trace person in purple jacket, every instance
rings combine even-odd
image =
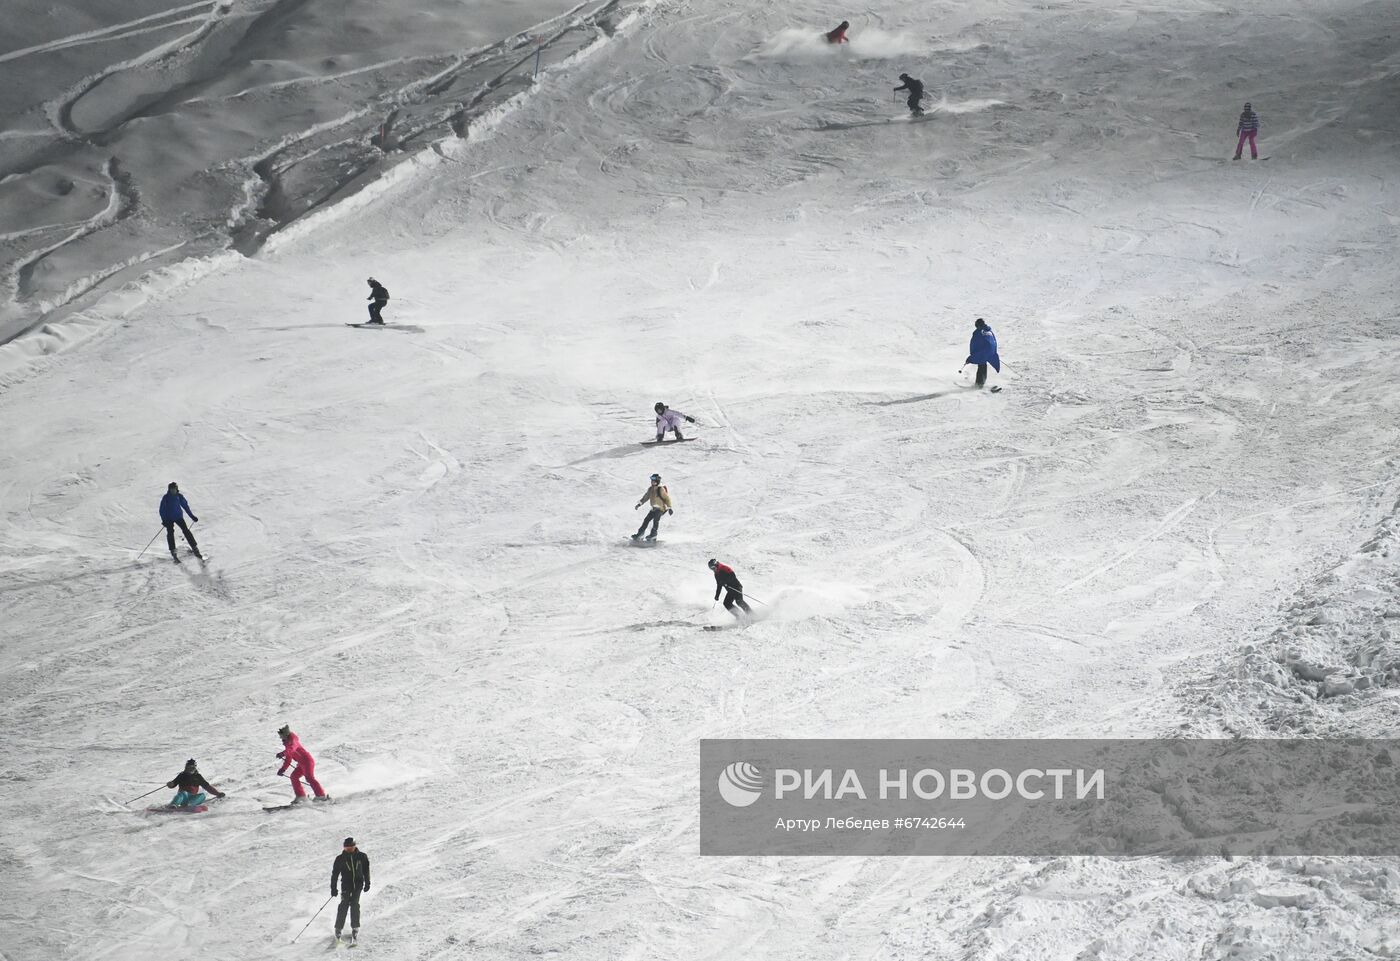
[[[192,512],[185,498],[180,492],[175,482],[170,482],[166,493],[160,501],[159,510],[160,519],[166,530],[168,546],[172,557],[176,563],[180,562],[176,549],[174,529],[177,524],[191,550],[197,558],[203,560],[196,541],[184,520],[183,516],[186,512],[196,524],[198,519]]]
[[[694,418],[670,408],[664,402],[657,402],[654,406],[656,417],[656,442],[661,443],[668,431],[673,432],[677,441],[685,440],[680,429],[681,422],[695,423]]]
[[[1000,363],[995,335],[992,330],[982,318],[976,318],[975,328],[970,340],[969,355],[964,365],[977,364],[975,386],[980,389],[986,386],[988,364],[1000,373]]]

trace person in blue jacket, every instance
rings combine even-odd
[[[975,363],[977,367],[975,385],[978,389],[985,387],[987,378],[987,368],[989,364],[999,373],[1000,363],[995,335],[992,330],[981,317],[975,320],[975,328],[970,341],[969,354],[964,366]]]
[[[174,534],[174,527],[178,525],[191,550],[197,558],[203,559],[195,539],[183,519],[186,512],[196,524],[199,520],[192,512],[185,498],[180,492],[176,483],[171,482],[159,505],[160,519],[166,530],[168,546],[173,559],[179,563]]]

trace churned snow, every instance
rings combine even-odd
[[[1400,955],[1393,859],[699,859],[696,776],[700,737],[1388,736],[1395,731],[1397,312],[1395,255],[1400,14],[1391,3],[881,3],[860,11],[757,3],[644,5],[221,3],[127,3],[115,14],[25,3],[1,54],[7,303],[0,383],[2,952],[13,959],[316,956],[332,917],[287,945],[327,896],[330,862],[349,833],[374,860],[363,948],[387,957],[1307,959]],[[138,800],[192,757],[229,798],[201,817],[145,816]],[[264,814],[291,793],[274,775],[280,725],[298,730],[337,804]],[[190,498],[209,565],[172,565],[157,534],[156,502],[170,479]],[[711,555],[734,565],[767,617],[747,629],[713,632]],[[991,322],[1006,361],[999,394],[966,390],[957,375],[975,317]],[[655,549],[632,548],[636,501],[655,470],[676,499]],[[646,448],[656,399],[697,417],[696,443]],[[1262,162],[1228,160],[1244,100],[1262,114]],[[390,330],[357,330],[371,273],[391,288]],[[906,71],[928,85],[928,117],[910,124],[891,90]],[[410,121],[408,143],[369,142],[394,108]],[[853,43],[835,50],[810,39],[846,17]],[[561,38],[532,86],[532,36]]]

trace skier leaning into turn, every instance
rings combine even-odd
[[[924,86],[922,82],[903,73],[898,76],[903,82],[901,86],[895,87],[894,91],[909,90],[907,104],[913,116],[922,116],[924,112],[919,103],[924,95]]]
[[[285,749],[276,755],[283,762],[276,775],[284,776],[289,766],[295,764],[295,768],[290,776],[295,797],[292,804],[305,802],[305,790],[300,782],[304,778],[311,787],[317,801],[331,800],[315,777],[315,760],[302,745],[298,736],[285,725],[277,731]]]
[[[680,430],[680,424],[682,420],[691,424],[695,423],[694,418],[670,408],[663,402],[657,402],[654,406],[656,417],[656,441],[659,443],[663,441],[667,431],[673,431],[677,441],[685,440]]]
[[[647,525],[651,524],[651,533],[646,537],[646,541],[656,541],[660,519],[663,514],[673,514],[673,507],[667,487],[661,484],[660,474],[652,474],[650,478],[650,486],[638,503],[634,506],[634,510],[638,509],[643,503],[650,502],[651,507],[638,530],[631,538],[634,542],[641,539]]]
[[[738,619],[740,615],[733,609],[736,605],[747,614],[752,615],[752,610],[743,599],[743,587],[732,568],[712,558],[708,562],[708,567],[714,574],[716,582],[715,601],[719,600],[721,590],[726,591],[724,602],[725,609]]]
[[[196,760],[188,759],[182,771],[166,784],[167,788],[178,788],[178,792],[170,802],[170,807],[196,807],[206,801],[206,795],[201,792],[206,791],[218,798],[225,797],[224,793],[211,785],[198,770]]]

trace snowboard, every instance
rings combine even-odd
[[[190,814],[205,813],[208,809],[208,803],[202,803],[196,806],[191,806],[177,807],[170,805],[159,805],[146,808],[146,813]]]
[[[679,440],[675,439],[668,439],[660,441],[652,440],[640,442],[644,446],[666,445],[694,441],[699,439],[696,437],[688,437]]]

